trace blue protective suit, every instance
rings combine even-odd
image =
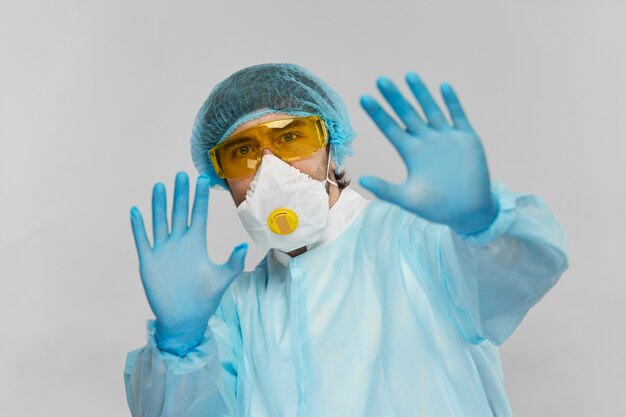
[[[154,340],[154,322],[148,322],[149,345],[128,355],[125,376],[128,403],[134,416],[245,416],[358,417],[373,416],[478,417],[512,415],[505,391],[498,348],[512,333],[528,311],[551,288],[568,265],[565,237],[558,223],[540,197],[513,193],[500,185],[493,186],[499,203],[499,214],[489,229],[470,237],[457,236],[448,227],[426,221],[394,205],[379,200],[369,202],[350,189],[345,189],[331,210],[329,228],[323,243],[294,258],[271,251],[254,271],[240,274],[225,294],[201,344],[183,358],[159,351]]]

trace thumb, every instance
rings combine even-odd
[[[236,275],[243,271],[245,264],[245,258],[247,254],[248,248],[248,243],[242,243],[235,247],[228,260],[225,265]]]
[[[388,201],[399,205],[403,199],[403,195],[401,187],[397,185],[376,177],[364,176],[359,179],[359,184],[364,188],[373,193],[377,197],[382,200]]]

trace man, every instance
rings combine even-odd
[[[423,111],[423,118],[405,99],[389,79],[380,78],[378,88],[405,126],[400,126],[371,96],[364,96],[360,104],[400,153],[409,171],[405,183],[397,185],[366,176],[360,184],[380,198],[370,202],[348,187],[340,168],[354,136],[344,105],[330,87],[302,67],[284,64],[266,64],[243,69],[216,86],[198,114],[192,136],[192,155],[199,172],[191,218],[188,225],[188,178],[183,172],[176,177],[171,232],[168,227],[164,186],[157,183],[153,193],[154,246],[150,247],[139,210],[131,208],[131,221],[139,257],[142,282],[156,320],[148,322],[149,345],[129,354],[125,374],[128,401],[133,416],[451,416],[512,416],[503,383],[498,346],[508,338],[528,311],[556,282],[568,264],[565,240],[560,226],[540,198],[509,192],[503,185],[491,184],[481,142],[469,123],[451,86],[440,87],[453,124],[449,123],[418,76],[409,72],[407,82]],[[229,189],[243,224],[255,242],[269,251],[253,272],[243,272],[246,244],[237,246],[226,264],[216,265],[207,257],[206,226],[209,186]]]

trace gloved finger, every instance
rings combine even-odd
[[[154,246],[155,248],[165,243],[169,234],[166,207],[166,193],[165,186],[161,183],[156,183],[153,189],[152,200],[152,210],[153,228]]]
[[[180,236],[186,231],[187,227],[188,218],[189,182],[187,174],[183,172],[179,172],[176,176],[172,213],[172,236]]]
[[[364,176],[359,179],[359,184],[363,187],[371,192],[380,199],[397,204],[402,205],[401,203],[404,198],[404,194],[402,188],[398,185],[376,177]]]
[[[145,229],[143,219],[141,213],[137,207],[133,206],[130,211],[131,217],[131,226],[138,255],[141,260],[151,249]]]
[[[232,279],[234,279],[237,275],[243,271],[245,264],[245,258],[247,254],[248,247],[248,243],[242,243],[235,247],[232,252],[228,260],[225,264],[230,270],[233,274]]]
[[[196,185],[195,196],[192,212],[190,230],[201,235],[204,239],[206,237],[207,219],[210,183],[208,175],[203,174],[198,177]]]
[[[377,80],[377,85],[380,91],[400,118],[407,128],[408,131],[412,133],[417,133],[424,125],[423,121],[412,105],[408,102],[389,78],[382,77]]]
[[[405,143],[407,139],[405,132],[395,121],[380,105],[374,98],[368,95],[361,96],[360,102],[363,108],[378,127],[386,136],[402,156],[405,152],[406,147]]]
[[[461,105],[456,93],[450,84],[446,83],[442,83],[440,87],[441,92],[449,112],[455,128],[459,130],[472,132],[473,129]]]
[[[419,76],[413,72],[409,72],[406,76],[407,83],[421,106],[428,121],[429,125],[435,128],[440,129],[449,125],[444,115]]]

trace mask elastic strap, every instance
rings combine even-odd
[[[328,159],[326,176],[325,183],[328,183],[333,185],[337,187],[339,187],[337,183],[333,181],[329,178],[329,173],[331,158],[331,147],[329,147],[329,152]]]

